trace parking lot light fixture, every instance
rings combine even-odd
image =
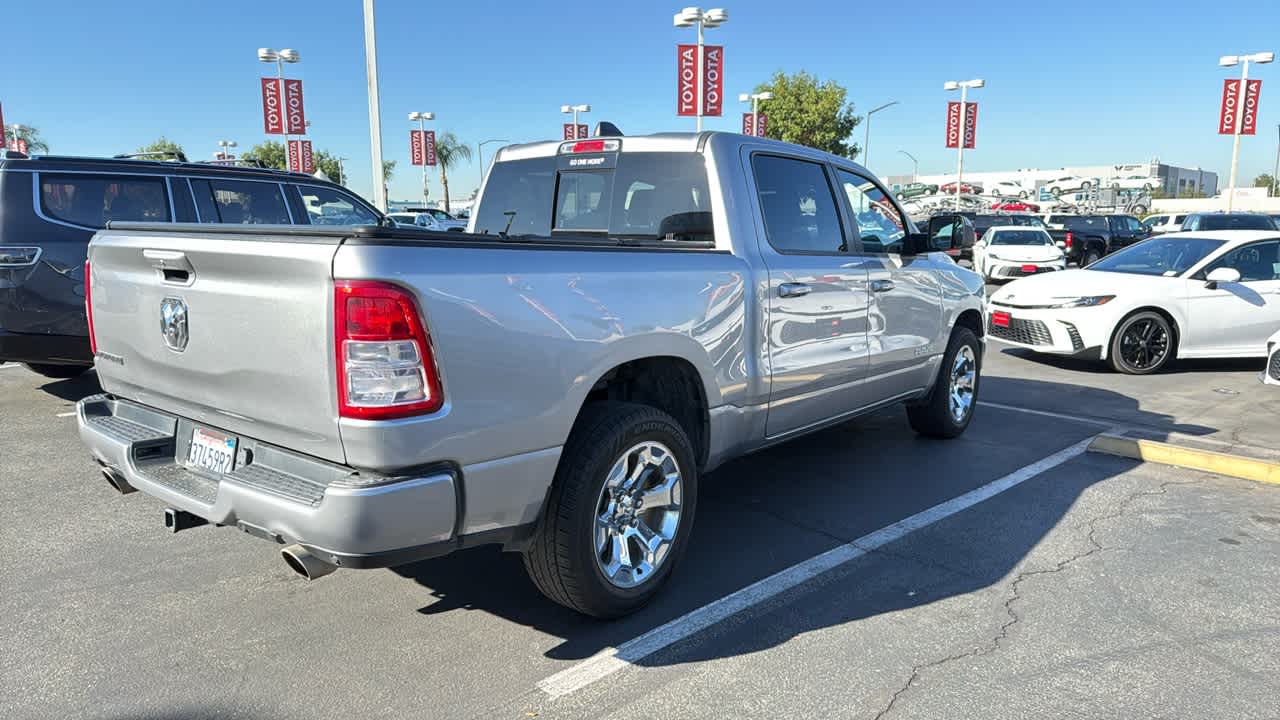
[[[866,113],[864,133],[864,143],[862,156],[862,166],[869,168],[869,137],[872,115],[877,112],[898,104],[898,101],[893,101],[874,108]]]
[[[434,120],[434,112],[426,112],[416,111],[408,113],[408,119],[413,122],[417,122],[419,126],[419,130],[422,134],[423,147],[422,182],[422,190],[424,202],[424,207],[429,202],[428,175],[428,167],[426,163],[425,126],[426,121]]]
[[[1225,211],[1231,212],[1233,208],[1238,166],[1238,158],[1246,94],[1248,85],[1248,72],[1250,63],[1265,64],[1273,62],[1275,57],[1274,52],[1259,52],[1245,55],[1225,55],[1220,57],[1219,62],[1220,67],[1232,67],[1238,64],[1242,68],[1239,89],[1239,100],[1236,104],[1234,121],[1232,125],[1233,131],[1233,144],[1231,166]]]
[[[704,10],[697,7],[687,7],[674,15],[673,22],[674,26],[680,28],[697,27],[696,77],[700,79],[697,85],[701,87],[701,80],[704,74],[703,56],[704,30],[718,27],[728,21],[728,11],[722,8],[715,8]],[[701,132],[703,128],[704,100],[702,92],[697,92],[696,104],[697,131]]]
[[[739,95],[739,102],[750,102],[752,107],[751,112],[751,121],[752,135],[756,136],[759,130],[758,113],[758,108],[759,102],[763,101],[772,100],[775,95],[771,92],[766,91],[757,93],[743,93]]]
[[[912,160],[913,166],[912,183],[914,184],[918,182],[918,162],[914,155],[904,150],[901,149],[896,152],[903,154]]]
[[[483,147],[488,144],[495,143],[505,143],[510,141],[503,139],[489,139],[478,143],[478,153],[480,172],[480,183],[483,184],[486,169],[483,160]],[[576,124],[575,126],[575,136],[576,134]]]
[[[591,106],[588,104],[578,104],[576,105],[562,105],[560,109],[562,114],[572,114],[572,119],[573,139],[581,139],[578,137],[579,117],[579,113],[591,112]]]
[[[230,140],[220,140],[216,143],[221,147],[220,158],[218,159],[229,160],[231,159],[230,150],[238,146],[237,142]]]
[[[944,90],[952,91],[959,89],[961,93],[960,103],[959,134],[957,145],[958,151],[958,164],[955,194],[955,207],[958,212],[961,208],[961,193],[963,169],[963,158],[966,130],[967,91],[971,88],[981,88],[985,86],[985,82],[982,78],[963,81],[948,81],[944,83]]]

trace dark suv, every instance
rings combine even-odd
[[[94,232],[110,221],[160,221],[240,224],[359,225],[384,223],[381,212],[342,186],[304,174],[247,167],[233,167],[203,163],[47,156],[30,158],[6,151],[0,157],[0,362],[21,362],[40,374],[61,379],[78,375],[92,365],[84,303],[86,247]]]

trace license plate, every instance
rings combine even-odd
[[[1033,274],[1038,271],[1038,266],[1031,264],[1022,265],[1021,269],[1023,273]]]
[[[188,464],[195,467],[219,473],[230,473],[234,466],[237,438],[200,428],[194,428],[188,454]]]
[[[992,312],[991,321],[994,326],[1003,327],[1009,327],[1010,325],[1011,317],[1009,313],[1005,312]]]

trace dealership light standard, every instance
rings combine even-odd
[[[1280,195],[1280,179],[1276,176],[1280,176],[1280,143],[1278,141],[1275,165],[1273,170],[1272,181],[1272,188],[1271,192],[1272,196]],[[1280,133],[1280,124],[1277,125],[1278,133]]]
[[[586,113],[591,111],[591,106],[588,104],[580,104],[576,105],[561,105],[560,112],[564,114],[572,114],[573,139],[578,139],[578,125],[579,113]]]
[[[1247,91],[1248,70],[1250,61],[1260,64],[1271,63],[1274,59],[1274,52],[1262,52],[1249,55],[1227,55],[1220,57],[1219,63],[1220,67],[1232,67],[1238,64],[1242,66],[1241,77],[1233,126],[1233,149],[1226,208],[1226,212],[1231,212],[1235,192],[1242,119]]]
[[[285,63],[293,64],[300,61],[300,55],[296,50],[286,48],[278,51],[270,48],[259,48],[257,52],[258,59],[265,63],[275,63],[277,68],[279,100],[281,104],[282,122],[282,128],[284,132],[284,139],[286,166],[289,166],[288,159],[289,136],[288,129],[288,116],[285,97],[283,67]]]
[[[885,108],[892,108],[893,105],[897,105],[897,99],[891,102],[887,102],[875,109],[867,111],[867,127],[863,128],[863,167],[870,170],[870,156],[873,156],[869,149],[872,144],[872,116]]]
[[[986,84],[981,78],[964,81],[948,81],[944,83],[944,89],[948,91],[959,89],[961,92],[957,146],[958,150],[958,165],[955,196],[956,200],[956,210],[959,211],[961,206],[961,189],[963,169],[963,154],[966,136],[967,90],[971,88],[982,88]]]
[[[378,82],[374,0],[363,0],[363,18],[365,37],[366,71],[370,124],[371,155],[374,204],[382,211],[387,211],[387,197],[384,179],[380,121],[380,103]]]
[[[235,148],[239,145],[235,141],[227,140],[220,140],[216,143],[221,147],[220,159],[225,160],[231,160],[232,158],[230,151],[231,148]]]
[[[694,85],[701,89],[704,81],[703,36],[704,30],[718,27],[728,20],[727,10],[720,8],[705,10],[695,7],[687,7],[674,15],[674,27],[697,27],[697,49],[696,65],[697,81]],[[696,101],[697,131],[701,133],[703,126],[704,100],[703,93],[698,91]]]
[[[430,120],[434,120],[434,113],[430,112],[412,112],[408,114],[408,120],[418,122],[421,135],[421,150],[423,158],[422,169],[422,190],[424,201],[424,207],[428,201],[428,170],[426,152],[427,152],[425,122]]]
[[[757,136],[759,131],[758,110],[759,101],[765,101],[772,100],[775,95],[771,92],[766,91],[757,93],[743,93],[739,95],[739,102],[751,102],[751,127],[753,136]]]
[[[485,166],[483,162],[483,148],[486,144],[495,143],[504,143],[510,141],[503,139],[490,139],[478,143],[478,152],[480,172],[480,183],[483,184],[485,173]],[[575,124],[575,139],[576,137],[576,122]]]
[[[918,182],[918,162],[914,155],[900,149],[897,152],[905,155],[912,160],[913,166],[912,183],[914,184]]]

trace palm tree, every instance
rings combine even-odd
[[[447,171],[456,167],[462,161],[472,161],[472,152],[470,146],[460,142],[452,132],[447,131],[437,137],[435,146],[437,161],[440,168],[440,175],[443,191],[445,212],[450,212],[450,198]]]
[[[32,126],[12,124],[7,127],[8,133],[12,138],[25,140],[29,154],[43,154],[49,151],[48,145],[40,138],[39,129]]]

